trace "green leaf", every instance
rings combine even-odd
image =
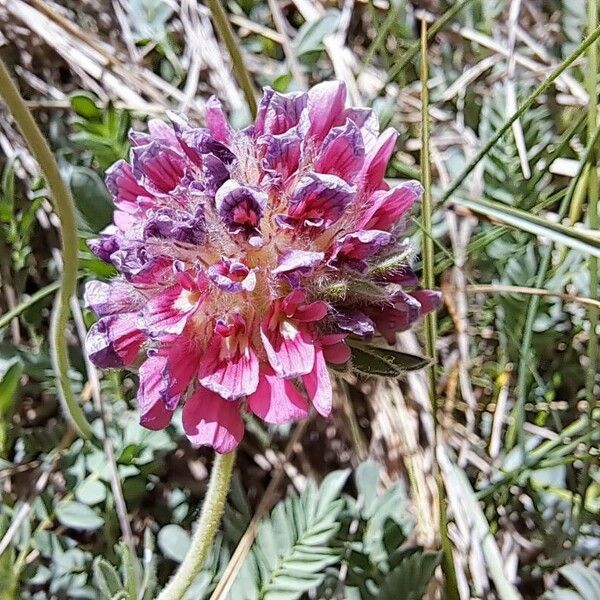
[[[437,553],[411,553],[396,567],[387,575],[380,590],[379,600],[398,600],[399,597],[403,600],[421,600],[440,560],[440,555]]]
[[[381,473],[381,465],[371,460],[366,460],[357,467],[354,475],[357,491],[363,507],[363,511],[368,514],[377,496],[377,486]]]
[[[106,227],[112,220],[113,206],[108,192],[103,182],[97,174],[89,168],[76,166],[72,168],[69,181],[74,200],[78,213],[82,220],[85,227],[96,234]]]
[[[75,491],[75,495],[77,499],[84,504],[92,506],[104,501],[106,498],[107,493],[105,484],[97,480],[87,479],[78,486]]]
[[[259,588],[253,596],[251,590],[247,590],[247,598],[259,597],[265,600],[293,600],[320,584],[324,578],[326,568],[340,561],[340,549],[329,547],[339,527],[338,519],[346,502],[338,497],[351,471],[346,470],[330,473],[319,488],[310,480],[300,497],[288,497],[276,506],[269,517],[260,522],[255,543],[243,569],[247,573],[255,564],[258,570]]]
[[[82,91],[73,94],[70,96],[69,101],[74,112],[79,116],[86,119],[101,119],[103,114],[101,109],[97,106],[95,98],[87,92]]]
[[[586,566],[580,562],[576,562],[564,566],[559,569],[560,574],[571,583],[576,592],[561,588],[552,591],[545,596],[548,600],[598,600],[600,597],[600,574],[591,567]]]
[[[17,388],[24,368],[22,360],[17,356],[7,360],[0,360],[0,415],[6,415],[11,409],[15,400]]]
[[[163,40],[167,34],[166,28],[168,20],[173,13],[173,9],[168,3],[161,0],[131,0],[128,4],[128,18],[132,26],[137,41],[152,40]]]
[[[14,216],[15,194],[15,166],[16,156],[8,160],[2,174],[0,201],[0,222],[10,223]]]
[[[138,588],[138,583],[141,574],[138,561],[130,548],[125,542],[120,542],[117,549],[121,557],[121,565],[124,578],[124,588],[127,592],[127,596],[129,600],[138,600],[139,593]]]
[[[164,556],[176,562],[182,562],[190,545],[190,534],[180,526],[175,524],[170,524],[161,528],[158,534],[157,543]]]
[[[10,599],[17,598],[18,585],[18,581],[15,575],[14,565],[15,561],[15,551],[14,546],[10,545],[0,556],[0,579],[3,588],[0,592],[0,597]],[[2,539],[10,524],[10,520],[7,514],[0,514],[0,539]]]
[[[56,509],[56,516],[60,523],[70,528],[84,530],[95,530],[101,527],[104,523],[104,519],[98,515],[88,506],[80,502],[74,501],[70,501],[59,504]]]
[[[369,345],[348,338],[347,342],[352,351],[352,367],[361,374],[391,378],[398,378],[406,371],[418,370],[427,366],[431,362],[423,357],[397,351],[392,349]]]
[[[326,11],[319,19],[312,21],[308,21],[300,28],[296,37],[295,47],[296,55],[299,56],[322,49],[322,45],[323,39],[337,28],[340,18],[340,11],[333,9]]]
[[[123,591],[123,587],[119,576],[115,568],[106,560],[97,556],[93,563],[93,579],[95,585],[105,599],[110,600],[117,594]]]
[[[554,242],[596,257],[600,257],[600,239],[584,231],[552,222],[520,209],[496,202],[483,199],[473,199],[457,198],[453,202],[467,208],[473,212],[504,224],[540,237],[544,237]]]

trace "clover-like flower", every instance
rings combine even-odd
[[[244,434],[243,410],[273,424],[306,417],[311,403],[320,414],[328,417],[332,408],[332,386],[327,365],[351,365],[351,352],[346,340],[382,337],[393,344],[397,332],[409,328],[421,315],[439,306],[439,293],[418,289],[418,280],[410,267],[411,247],[404,239],[405,218],[423,190],[418,182],[410,181],[390,189],[383,178],[398,135],[390,128],[380,134],[377,119],[370,109],[345,107],[345,85],[331,82],[317,85],[307,93],[280,94],[266,88],[255,123],[243,131],[232,130],[218,101],[212,97],[206,105],[206,128],[193,127],[180,115],[169,114],[171,125],[151,119],[148,133],[131,132],[131,161],[119,161],[107,172],[107,184],[115,203],[114,223],[89,245],[96,255],[113,265],[120,274],[111,283],[89,282],[85,294],[86,305],[99,315],[86,340],[90,359],[100,367],[140,366],[138,400],[142,425],[152,430],[167,427],[178,404],[183,404],[183,428],[194,445],[209,445],[222,454],[235,448]]]

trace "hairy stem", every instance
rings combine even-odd
[[[68,351],[65,333],[70,313],[69,302],[76,290],[78,257],[78,249],[75,210],[73,200],[61,177],[59,169],[48,144],[21,96],[4,63],[0,59],[0,93],[24,138],[32,154],[38,162],[54,201],[54,205],[61,224],[60,231],[63,259],[63,269],[60,288],[53,311],[51,322],[50,344],[52,361],[60,397],[67,413],[79,434],[88,439],[93,437],[91,429],[72,391],[68,375],[69,366]]]
[[[203,565],[220,523],[229,489],[232,472],[235,459],[235,451],[225,454],[217,454],[212,469],[210,481],[206,496],[203,504],[201,514],[188,551],[178,570],[156,600],[180,600],[191,585]]]

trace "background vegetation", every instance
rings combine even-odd
[[[247,68],[252,86],[292,91],[332,77],[346,81],[353,103],[374,107],[383,126],[394,126],[401,134],[389,179],[421,178],[424,164],[432,165],[432,221],[414,216],[414,240],[433,240],[433,252],[425,254],[421,272],[444,291],[445,306],[426,332],[402,333],[398,347],[416,354],[435,342],[434,416],[427,371],[412,373],[398,381],[363,378],[337,384],[335,417],[268,429],[249,421],[222,530],[189,598],[275,599],[292,598],[531,598],[599,600],[600,474],[598,467],[598,268],[597,99],[598,43],[583,39],[597,33],[598,3],[564,0],[363,1],[231,0],[223,4]],[[65,333],[71,354],[70,384],[103,446],[80,440],[60,412],[49,354],[49,316],[62,266],[57,218],[37,166],[6,112],[0,112],[0,492],[0,598],[152,599],[184,555],[206,486],[211,452],[191,449],[177,424],[156,433],[139,427],[134,403],[136,375],[113,372],[97,373],[83,357],[81,340],[93,317],[73,301],[73,318]],[[112,207],[102,181],[103,169],[128,153],[127,128],[174,107],[201,121],[204,102],[211,93],[220,96],[237,127],[248,123],[250,114],[238,76],[211,20],[210,8],[194,0],[0,1],[0,51],[52,146],[77,204],[80,250],[79,281],[110,276],[112,271],[88,252],[84,241],[109,223]],[[419,32],[424,20],[429,30],[428,73],[430,145],[422,151],[423,100]],[[442,577],[440,543],[447,559]]]

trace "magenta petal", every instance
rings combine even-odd
[[[217,394],[200,386],[186,402],[183,409],[182,418],[183,427],[187,437],[194,446],[211,446],[218,452],[223,454],[234,450],[242,439],[244,432],[244,426],[240,411],[240,402],[233,402],[224,400]]]
[[[133,147],[131,151],[131,159],[134,177],[139,184],[149,190],[161,194],[169,193],[179,184],[183,176],[185,164],[185,159],[174,150],[158,142],[153,141],[145,145]]]
[[[198,362],[200,358],[200,354],[194,342],[181,336],[172,336],[165,345],[161,346],[157,354],[165,360],[162,376],[164,384],[161,392],[161,396],[166,406],[170,409],[174,409],[180,398],[197,374]]]
[[[423,189],[420,183],[416,181],[408,181],[389,191],[379,191],[374,193],[371,203],[362,216],[358,224],[361,228],[368,229],[379,229],[388,231],[394,227],[411,209],[414,204],[422,195]]]
[[[302,221],[304,225],[322,228],[327,227],[336,222],[341,217],[347,206],[355,199],[355,189],[340,178],[334,175],[310,173],[300,179],[290,200],[289,216],[296,220]]]
[[[260,138],[258,144],[263,153],[262,166],[266,174],[266,182],[272,186],[281,186],[298,169],[301,151],[301,139],[293,129],[283,134],[277,135],[266,135]]]
[[[308,97],[306,93],[298,92],[286,94],[281,94],[267,87],[264,91],[258,110],[254,128],[255,135],[259,136],[265,134],[275,135],[285,133],[293,127],[298,124],[303,110],[306,105]]]
[[[346,95],[346,88],[344,83],[337,81],[332,81],[328,82],[323,82],[313,87],[308,93],[308,103],[306,111],[306,115],[307,123],[303,123],[303,128],[308,136],[315,138],[320,141],[324,139],[341,114],[344,110]]]
[[[144,309],[143,316],[144,327],[153,335],[172,334],[181,334],[186,324],[188,318],[192,316],[199,306],[199,292],[184,289],[181,285],[176,284],[157,294],[148,301]]]
[[[309,398],[316,409],[321,415],[326,417],[331,414],[333,400],[332,385],[322,350],[318,349],[315,355],[314,366],[310,373],[302,377]]]
[[[421,305],[421,315],[423,315],[438,309],[442,306],[443,300],[441,292],[430,290],[418,290],[410,293],[410,295],[418,301]]]
[[[299,419],[305,418],[308,414],[308,409],[306,401],[295,386],[291,380],[282,378],[275,374],[270,367],[266,366],[261,369],[259,384],[256,391],[247,398],[248,408],[256,415],[268,423],[280,424]]]
[[[118,315],[112,315],[104,317],[92,325],[88,332],[86,339],[86,347],[90,360],[97,366],[103,368],[118,368],[129,365],[135,360],[142,345],[147,337],[136,326],[136,313],[123,313]]]
[[[316,301],[311,303],[301,305],[294,313],[294,318],[300,322],[314,322],[322,320],[327,316],[328,310],[328,305],[322,301]]]
[[[324,141],[314,166],[315,172],[334,174],[352,184],[359,174],[365,157],[364,145],[360,132],[355,124],[348,120],[344,127],[336,127],[332,129]]]
[[[222,143],[228,144],[232,132],[226,116],[224,112],[220,101],[215,96],[211,96],[206,103],[205,107],[206,123],[209,131],[214,139]]]
[[[229,340],[216,333],[209,344],[198,365],[199,380],[203,386],[217,393],[226,400],[233,400],[253,393],[258,386],[259,374],[259,363],[254,349],[248,345],[244,348],[228,351]]]
[[[303,327],[299,328],[290,321],[284,319],[273,329],[268,329],[268,324],[264,321],[261,330],[261,337],[270,364],[276,373],[282,377],[291,378],[306,374],[312,370],[314,363],[315,350],[313,337],[308,330]]]
[[[173,410],[169,410],[163,401],[162,396],[165,384],[163,376],[164,368],[166,364],[166,358],[159,356],[154,356],[149,358],[140,366],[139,373],[140,382],[137,395],[137,401],[140,412],[140,424],[148,429],[157,430],[165,428],[170,422],[173,414]]]
[[[384,183],[383,181],[388,163],[393,153],[398,134],[395,130],[388,127],[379,137],[375,146],[367,156],[362,170],[363,186],[364,191],[368,193],[373,190],[381,189]]]
[[[324,357],[326,362],[334,364],[344,364],[351,358],[351,350],[344,341],[347,336],[344,334],[330,334],[321,337],[319,341],[322,347]]]
[[[115,204],[119,209],[128,213],[134,213],[137,209],[137,201],[139,196],[146,197],[152,196],[144,188],[139,185],[135,179],[130,165],[125,160],[119,160],[110,167],[106,172],[106,185],[114,199]]]

